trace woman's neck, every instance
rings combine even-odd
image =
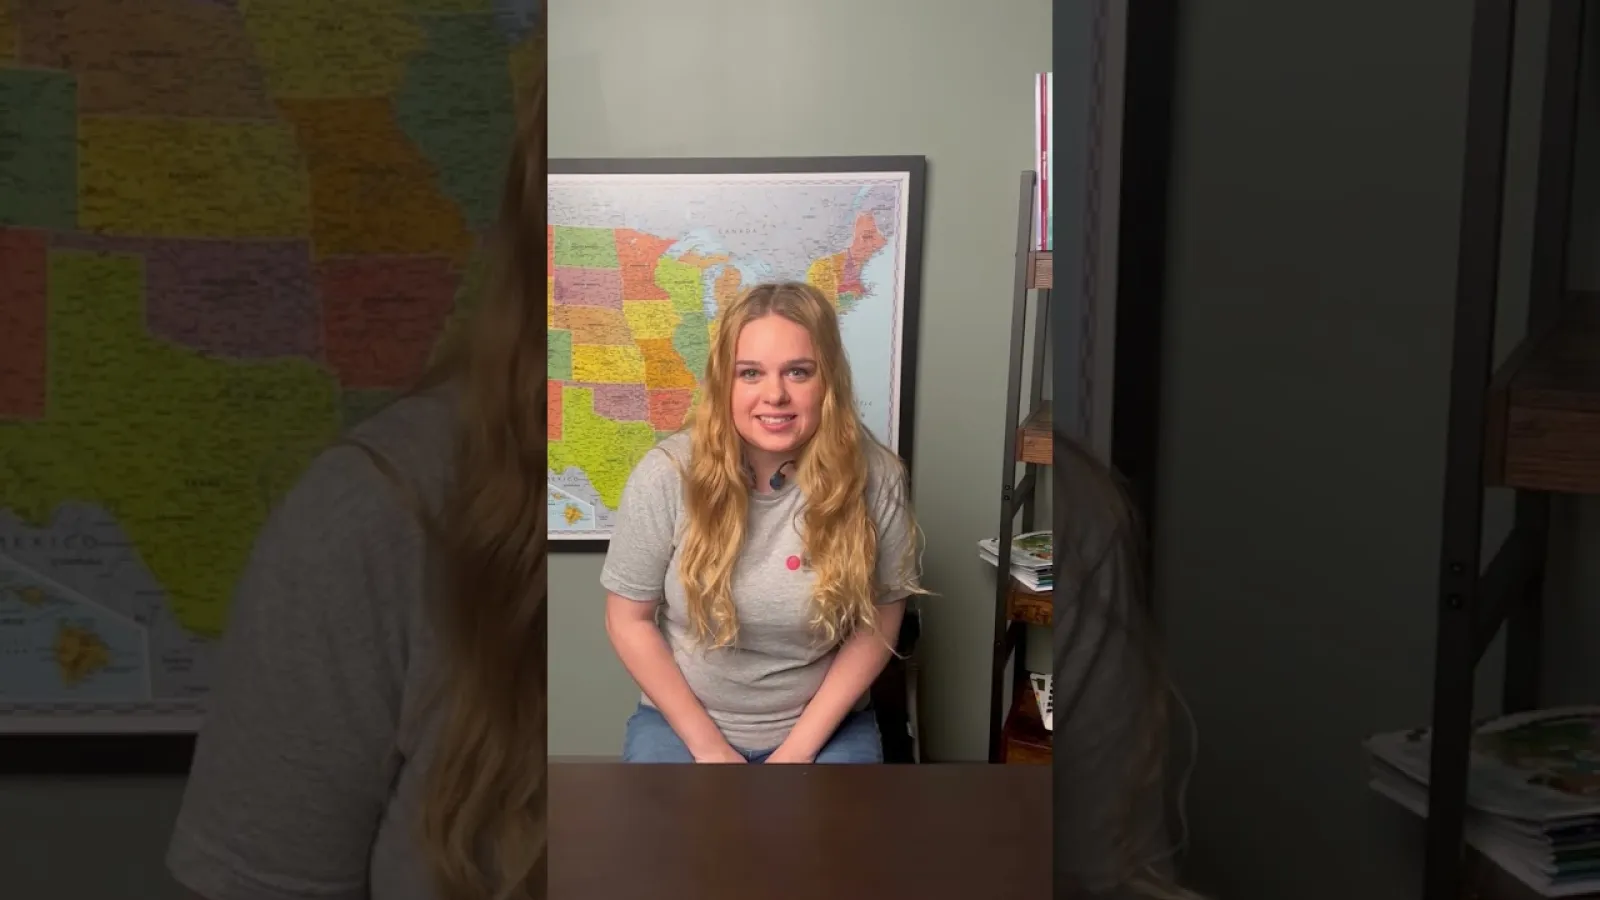
[[[779,455],[753,448],[745,447],[745,463],[751,472],[754,489],[759,493],[769,493],[773,491],[772,478],[781,468],[793,461],[793,457]],[[792,478],[792,472],[785,468],[785,475]]]

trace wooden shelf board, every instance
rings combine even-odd
[[[1029,286],[1033,289],[1049,290],[1053,288],[1053,255],[1051,251],[1032,251],[1029,255]]]
[[[1051,465],[1053,461],[1053,427],[1052,410],[1049,401],[1043,401],[1039,407],[1032,411],[1018,428],[1017,441],[1017,453],[1019,461],[1042,465]]]
[[[1052,757],[1052,735],[1044,727],[1032,689],[1029,685],[1023,684],[1015,689],[1012,705],[1002,729],[1002,762],[1009,764],[1050,764]]]
[[[1007,602],[1007,618],[1011,621],[1047,627],[1053,623],[1053,591],[1033,592],[1013,578],[1010,583],[1010,591]]]
[[[1579,494],[1600,494],[1600,294],[1576,294],[1568,300],[1558,323],[1546,332],[1526,340],[1507,359],[1490,385],[1487,483],[1523,489]]]

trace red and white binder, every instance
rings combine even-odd
[[[1053,109],[1053,73],[1040,73],[1035,76],[1035,116],[1036,132],[1035,147],[1037,182],[1033,216],[1034,249],[1044,251],[1053,250],[1051,191],[1053,173],[1051,140]]]

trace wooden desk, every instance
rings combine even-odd
[[[1048,767],[981,765],[821,766],[558,764],[550,765],[550,900],[902,900],[1049,900],[1051,884],[1051,771]]]

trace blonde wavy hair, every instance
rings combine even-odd
[[[822,390],[819,425],[797,456],[796,482],[806,499],[800,528],[805,552],[815,576],[811,625],[821,643],[832,644],[876,625],[876,598],[887,589],[903,589],[925,594],[916,581],[916,520],[907,502],[908,539],[895,584],[879,584],[876,576],[880,537],[871,506],[874,493],[906,502],[905,468],[899,458],[872,435],[859,418],[835,305],[820,289],[803,282],[781,282],[754,286],[720,315],[696,405],[690,421],[691,453],[684,475],[684,501],[688,520],[678,560],[690,625],[701,642],[712,647],[730,646],[737,638],[738,624],[731,588],[732,575],[745,540],[751,477],[745,465],[742,439],[734,427],[731,405],[737,341],[746,324],[774,314],[802,326],[812,339]],[[900,484],[868,486],[873,456],[879,456]]]
[[[441,900],[543,900],[547,893],[547,748],[546,347],[546,137],[545,40],[542,22],[517,75],[517,126],[498,221],[490,237],[492,281],[463,325],[453,326],[438,358],[413,393],[451,382],[460,388],[453,476],[441,509],[433,512],[391,463],[364,447],[418,517],[442,570],[442,584],[428,586],[443,659],[432,700],[439,724],[421,806],[420,842]]]
[[[1094,834],[1091,860],[1075,859],[1072,853],[1057,852],[1058,889],[1074,900],[1113,896],[1130,900],[1207,900],[1178,881],[1175,862],[1182,848],[1166,830],[1175,690],[1164,658],[1163,641],[1153,615],[1145,570],[1147,551],[1145,529],[1121,475],[1079,442],[1057,429],[1053,446],[1053,532],[1061,580],[1059,602],[1076,607],[1075,621],[1100,620],[1099,646],[1085,647],[1083,633],[1058,622],[1054,653],[1058,667],[1073,653],[1085,653],[1098,664],[1086,677],[1108,678],[1119,685],[1115,698],[1128,717],[1122,728],[1110,729],[1105,721],[1078,721],[1079,701],[1090,685],[1059,683],[1055,732],[1060,758],[1067,767],[1102,762],[1107,751],[1120,761],[1116,771],[1106,773],[1114,807],[1070,805],[1065,814],[1074,819],[1057,834]],[[1083,746],[1082,736],[1091,734],[1096,761],[1072,758],[1070,748]],[[1179,783],[1176,801],[1182,819],[1185,784]],[[1125,643],[1127,653],[1109,652],[1110,642]],[[1110,885],[1090,883],[1109,878]]]

